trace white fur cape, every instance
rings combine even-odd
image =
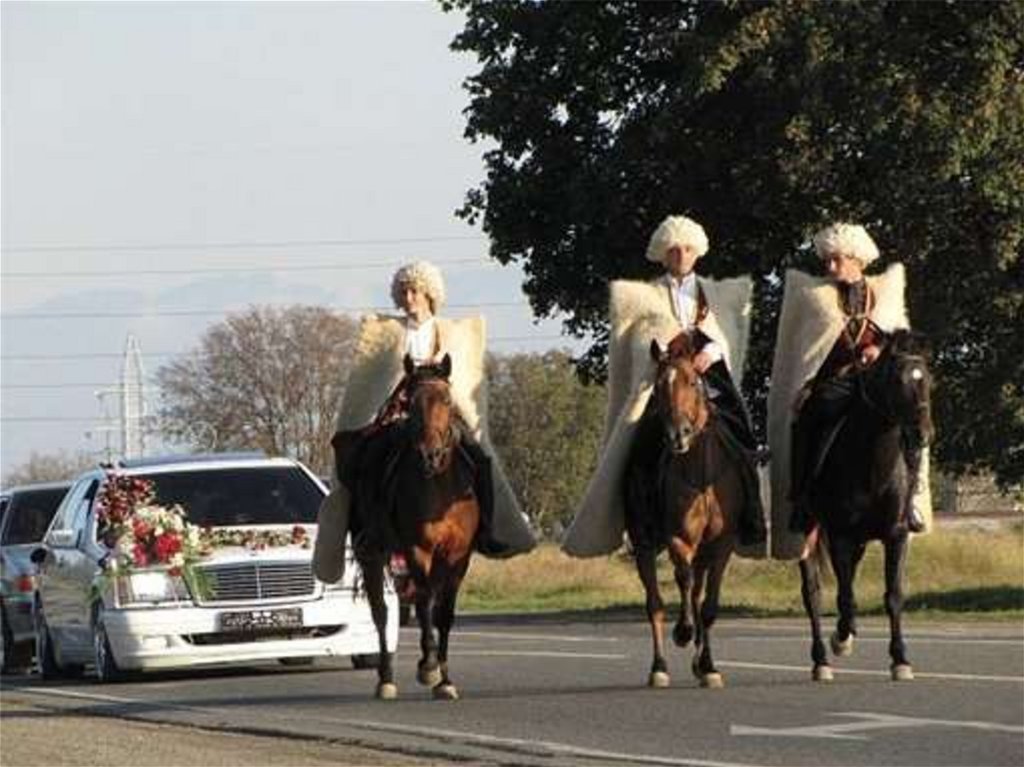
[[[491,444],[487,428],[487,398],[484,364],[485,323],[482,317],[458,319],[437,319],[442,354],[448,352],[452,361],[451,383],[453,400],[463,418],[492,460],[495,498],[494,538],[508,546],[508,556],[529,551],[535,544],[534,537],[524,519],[503,467]],[[405,328],[401,318],[371,315],[363,319],[352,365],[336,422],[336,431],[358,429],[370,423],[385,399],[402,378]],[[344,543],[348,528],[349,496],[332,471],[332,491],[322,504],[318,518],[319,527],[313,558],[314,573],[325,582],[336,582],[344,572]]]
[[[683,329],[675,315],[668,286],[663,279],[648,283],[621,280],[611,282],[608,401],[602,457],[562,543],[564,552],[577,557],[591,557],[612,553],[622,544],[624,531],[623,474],[637,424],[653,391],[654,366],[649,353],[651,340],[656,339],[664,345]],[[753,283],[749,276],[718,281],[697,277],[707,302],[708,312],[698,327],[722,348],[727,367],[736,382],[741,380],[748,340]],[[755,546],[745,554],[756,557]]]
[[[797,270],[786,270],[783,302],[776,341],[768,403],[768,432],[771,451],[771,550],[773,558],[790,559],[799,557],[803,546],[803,536],[788,531],[791,504],[788,498],[790,481],[790,442],[795,400],[802,386],[815,375],[827,357],[842,330],[844,319],[834,284],[828,278],[811,276]],[[905,304],[905,271],[902,264],[894,263],[878,276],[868,276],[867,280],[875,298],[875,304],[869,316],[884,332],[909,328]],[[926,522],[926,530],[931,528],[931,503],[928,476],[929,459],[927,449],[923,456],[917,494],[914,499],[915,508]]]

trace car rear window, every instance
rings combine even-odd
[[[65,487],[17,492],[12,496],[6,513],[11,516],[2,541],[3,545],[25,544],[39,542],[45,533],[60,503],[67,491]]]
[[[315,523],[323,492],[302,470],[294,467],[254,467],[250,468],[212,469],[147,475],[141,475],[153,482],[157,503],[167,506],[179,504],[186,510],[188,522],[202,526],[231,526],[277,524]]]

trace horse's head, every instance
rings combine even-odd
[[[707,399],[704,383],[694,364],[695,349],[691,335],[684,332],[674,337],[667,347],[662,347],[656,339],[651,342],[650,353],[656,367],[656,374],[654,395],[659,416],[666,431],[673,452],[683,453],[689,450],[692,440],[705,427],[708,417]]]
[[[932,435],[930,400],[931,377],[928,365],[930,353],[927,342],[922,335],[906,330],[897,330],[883,344],[881,355],[869,371],[866,381],[869,398],[885,416],[898,424],[906,431],[912,431],[924,441],[929,441]]]
[[[444,472],[450,464],[453,447],[456,441],[454,409],[449,380],[451,373],[451,358],[446,354],[440,362],[417,366],[407,354],[404,360],[404,367],[410,383],[410,423],[414,444],[422,458],[426,475],[431,476]]]

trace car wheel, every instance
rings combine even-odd
[[[36,649],[36,660],[38,672],[44,680],[55,679],[61,676],[61,669],[56,660],[51,638],[40,606],[37,605],[35,611]]]
[[[309,666],[314,664],[314,657],[284,657],[277,659],[279,663],[285,666],[293,667],[300,666]]]
[[[124,675],[117,663],[112,651],[105,627],[102,609],[96,613],[93,623],[93,645],[95,670],[98,681],[108,683],[121,680]]]
[[[377,652],[372,654],[359,654],[351,656],[351,661],[353,668],[359,670],[375,669],[379,666],[380,657]]]

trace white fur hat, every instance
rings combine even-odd
[[[879,257],[878,248],[863,226],[846,223],[835,223],[814,234],[813,242],[818,258],[826,259],[831,253],[858,259],[865,267]]]
[[[416,288],[425,294],[432,304],[432,312],[437,313],[445,303],[445,286],[442,274],[438,267],[427,261],[419,261],[401,266],[393,276],[391,287],[391,294],[393,301],[397,307],[401,306],[402,291],[408,286]]]
[[[676,246],[690,245],[694,247],[698,257],[703,256],[709,248],[708,238],[702,226],[695,221],[685,216],[668,216],[661,223],[651,237],[646,253],[646,258],[651,261],[663,264],[666,254],[671,247]]]

